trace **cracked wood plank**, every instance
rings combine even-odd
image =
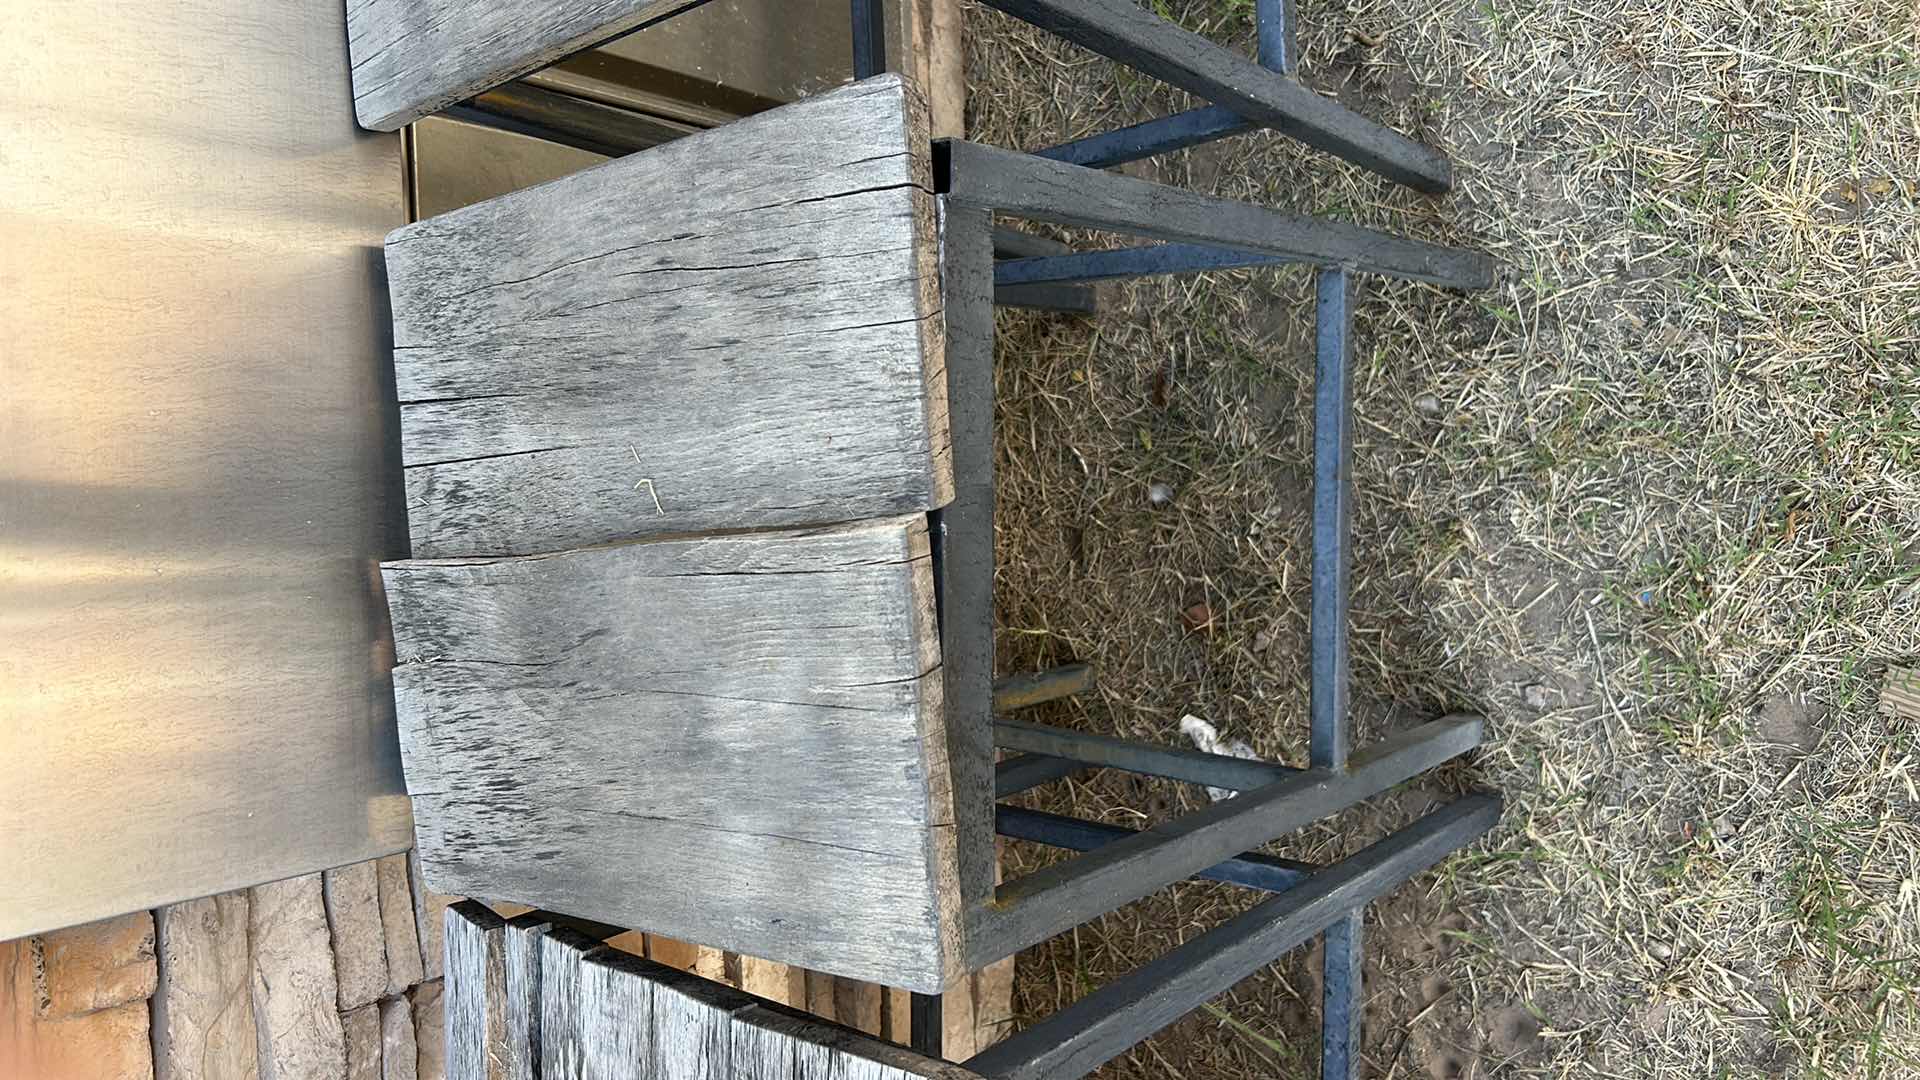
[[[397,230],[387,241],[404,462],[413,551],[420,558],[533,553],[657,535],[814,524],[924,511],[951,498],[942,314],[925,105],[905,81],[889,74]]]
[[[362,127],[382,131],[397,131],[402,125],[546,66],[574,52],[699,5],[703,0],[536,0],[508,5],[477,0],[349,0],[346,11],[355,111]]]
[[[400,661],[394,675],[403,753],[425,881],[443,893],[511,897],[551,910],[855,978],[938,992],[957,958],[958,904],[928,540],[923,515],[814,530],[747,533],[620,544],[546,556],[397,562],[383,568]],[[729,882],[727,905],[713,905],[707,881]]]

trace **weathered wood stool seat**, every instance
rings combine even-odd
[[[1278,894],[967,1061],[969,1071],[998,1080],[1064,1080],[1085,1074],[1303,941],[1324,937],[1323,1072],[1356,1075],[1364,908],[1494,825],[1498,799],[1468,795],[1331,866],[1294,864],[1253,850],[1474,750],[1483,735],[1479,717],[1447,716],[1361,748],[1348,745],[1347,596],[1355,278],[1370,273],[1469,292],[1493,284],[1487,255],[1172,188],[1094,168],[1267,125],[1427,193],[1450,186],[1446,157],[1298,85],[1283,0],[1258,0],[1261,63],[1238,57],[1127,0],[985,0],[989,4],[1210,100],[1208,107],[1027,155],[953,139],[928,147],[915,96],[893,77],[877,78],[400,232],[391,254],[414,553],[443,561],[391,567],[403,724],[429,882],[926,992],[1192,875]],[[994,717],[994,306],[999,303],[1087,310],[1089,280],[1293,263],[1317,273],[1311,744],[1304,767],[1257,763]],[[499,11],[454,0],[369,0],[362,104],[394,88],[384,124],[581,42],[586,24],[625,28],[685,4],[570,0]],[[1136,834],[1001,802],[1085,767],[1113,767],[1242,793]],[[1095,252],[995,229],[995,215],[1140,236],[1160,243]],[[1086,852],[1008,882],[996,878],[995,833]],[[876,73],[880,0],[852,0],[857,74]],[[938,1000],[914,997],[915,1049],[937,1053]],[[484,22],[486,47],[463,55],[454,39]],[[695,865],[718,887],[704,898],[683,887]],[[778,528],[723,538],[661,535]]]
[[[395,689],[421,862],[436,890],[507,898],[846,976],[937,992],[959,961],[951,810],[926,516],[950,491],[928,142],[918,101],[889,77],[398,230],[388,241],[404,463],[415,558],[383,568],[396,637]],[[725,881],[724,903],[702,889]]]

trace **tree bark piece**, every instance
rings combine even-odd
[[[648,536],[822,523],[926,511],[951,497],[938,250],[924,103],[905,81],[889,74],[399,229],[387,241],[403,457],[414,556],[424,558],[538,553]]]
[[[702,0],[539,0],[534,4],[502,5],[470,0],[362,0],[347,7],[348,45],[352,65],[355,112],[362,127],[391,132],[410,122],[544,67],[586,47],[695,6]]]
[[[160,1080],[254,1080],[258,1075],[259,1056],[255,1030],[249,938],[249,893],[240,891],[163,907],[155,913],[159,978],[153,1008],[155,1067]]]
[[[344,1076],[346,1069],[344,1035],[337,1009],[336,975],[319,873],[254,887],[248,896],[252,967],[252,997],[261,1080],[314,1080]]]

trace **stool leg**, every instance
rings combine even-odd
[[[1350,747],[1348,626],[1350,611],[1350,532],[1352,489],[1352,274],[1339,267],[1320,270],[1317,280],[1313,554],[1311,616],[1311,765],[1345,772]],[[1352,1080],[1358,1075],[1363,944],[1363,909],[1350,909],[1323,933],[1322,1080]]]

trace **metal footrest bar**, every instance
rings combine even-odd
[[[1003,799],[1091,768],[1082,762],[1040,754],[1021,754],[997,763],[995,773],[995,799]]]
[[[1500,799],[1479,794],[1459,800],[1355,855],[1313,875],[1304,883],[1148,963],[966,1062],[966,1068],[997,1080],[1072,1080],[1088,1073],[1217,994],[1490,829],[1499,817]]]
[[[1106,168],[1246,133],[1261,126],[1222,106],[1210,105],[1066,143],[1037,153],[1041,156],[1094,168]],[[1256,0],[1257,61],[1262,67],[1291,76],[1298,64],[1292,0]]]
[[[954,201],[1019,216],[1096,229],[1108,229],[1170,241],[1187,242],[1351,267],[1356,270],[1462,289],[1484,288],[1492,283],[1493,261],[1485,253],[1424,243],[1349,224],[1319,220],[1232,200],[1201,195],[1145,181],[959,140],[943,140],[935,143],[935,170]]]
[[[996,278],[994,300],[996,306],[1019,307],[1088,314],[1097,310],[1096,294],[1092,289],[1064,283],[1002,284]],[[992,231],[995,259],[1001,260],[1066,255],[1072,251],[1066,244],[1007,226],[995,225]]]
[[[1451,165],[1443,154],[1359,115],[1278,73],[1175,25],[1129,0],[985,0],[989,5],[1076,44],[1197,95],[1244,118],[1269,127],[1395,181],[1433,194],[1451,187]]]
[[[1050,283],[1075,283],[1231,269],[1298,264],[1313,261],[1298,256],[1262,254],[1198,244],[1170,243],[1119,249],[1003,260],[995,265],[996,289],[1031,288]]]
[[[1090,851],[1138,834],[1135,830],[1012,806],[999,806],[996,812],[996,829],[1001,836],[1078,851]],[[1311,864],[1247,852],[1196,873],[1195,878],[1217,881],[1275,893],[1284,892],[1298,884],[1320,868]]]
[[[982,967],[1250,849],[1360,802],[1479,745],[1482,728],[1480,717],[1455,716],[1420,726],[1357,754],[1349,771],[1309,770],[1189,814],[1072,860],[998,886],[992,904],[977,912],[968,944],[968,965]]]
[[[1037,156],[1091,168],[1103,169],[1243,134],[1261,126],[1222,106],[1206,106],[1072,141],[1034,152]]]
[[[1122,768],[1128,771],[1239,791],[1254,790],[1302,772],[1296,769],[1277,764],[1181,748],[1159,746],[1003,718],[995,723],[994,740],[999,748],[1047,755],[1097,766]]]
[[[1044,671],[1010,676],[997,680],[993,687],[995,712],[1031,707],[1083,693],[1094,686],[1093,669],[1087,663],[1065,665]]]

